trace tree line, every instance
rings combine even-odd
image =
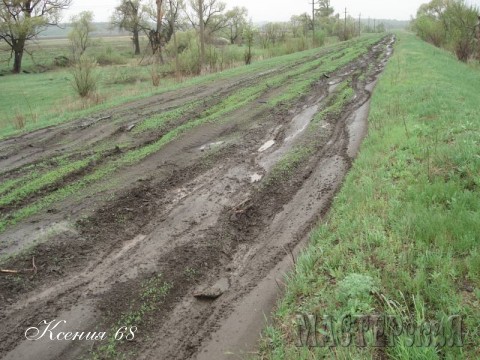
[[[438,47],[443,47],[454,52],[460,61],[466,62],[474,56],[480,61],[480,14],[478,9],[474,6],[466,4],[464,0],[433,0],[420,6],[417,12],[416,18],[412,20],[412,28],[420,38]]]
[[[342,40],[346,40],[362,32],[377,32],[385,31],[385,26],[381,23],[365,24],[346,14],[336,13],[329,0],[317,0],[313,2],[312,12],[293,16],[289,22],[268,23],[256,28],[248,18],[248,10],[243,7],[227,8],[225,3],[219,0],[120,0],[110,20],[111,26],[130,32],[135,55],[142,53],[140,38],[144,36],[148,39],[149,51],[160,64],[164,62],[163,52],[167,45],[173,43],[175,62],[179,53],[187,46],[177,39],[177,32],[195,31],[197,35],[200,71],[206,60],[206,44],[246,44],[245,63],[250,63],[253,57],[252,50],[254,42],[264,48],[284,42],[287,37],[301,39],[305,42],[308,37],[312,37],[314,46],[321,46],[326,36],[336,36]],[[4,42],[11,53],[13,60],[13,73],[21,72],[22,60],[29,41],[34,39],[50,26],[59,26],[61,12],[71,5],[72,0],[1,0],[0,5],[0,42]],[[84,12],[71,18],[72,28],[69,35],[72,52],[72,63],[77,62],[91,44],[91,34],[94,30],[93,22],[94,16],[92,12]]]

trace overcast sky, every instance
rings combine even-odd
[[[349,15],[356,17],[361,13],[363,18],[377,18],[388,19],[409,20],[411,15],[415,15],[416,11],[421,4],[430,0],[331,0],[331,5],[335,8],[336,12],[343,12],[346,6]],[[300,14],[307,11],[311,13],[311,0],[223,0],[229,8],[236,6],[245,6],[249,11],[249,16],[254,22],[267,21],[288,21],[292,15]],[[64,15],[64,21],[68,21],[71,16],[85,10],[93,11],[95,16],[95,21],[99,22],[108,21],[113,9],[121,0],[73,0],[72,6]],[[480,0],[467,0],[468,3],[474,4],[480,7]]]

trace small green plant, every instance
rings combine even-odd
[[[349,311],[358,312],[367,311],[371,310],[373,300],[372,293],[377,291],[376,285],[374,279],[367,275],[353,273],[348,275],[341,281],[339,283],[337,287],[337,294],[338,300],[344,304]]]
[[[74,89],[78,95],[83,98],[90,96],[95,93],[98,83],[98,75],[96,71],[97,63],[95,59],[87,56],[83,55],[74,66],[72,70],[72,74],[73,78],[72,85]]]
[[[195,279],[198,275],[198,271],[195,269],[190,267],[186,267],[184,271],[186,277],[190,279]]]

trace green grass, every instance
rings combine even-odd
[[[42,189],[47,186],[55,183],[61,180],[75,172],[77,172],[87,167],[91,162],[100,157],[101,156],[91,156],[84,159],[63,165],[58,167],[54,170],[35,177],[29,176],[29,180],[22,185],[13,187],[11,184],[18,185],[14,180],[7,184],[8,186],[3,185],[3,191],[8,193],[0,197],[0,206],[8,205],[14,202],[17,202]],[[9,188],[11,191],[7,192]]]
[[[161,128],[178,119],[194,109],[200,105],[200,101],[194,101],[183,105],[180,107],[169,111],[163,112],[159,114],[145,120],[141,122],[139,126],[135,127],[133,131],[135,133],[140,133],[154,129]]]
[[[480,257],[479,240],[480,218],[480,121],[478,115],[480,72],[456,61],[450,54],[420,41],[410,34],[402,33],[393,56],[374,93],[369,121],[370,129],[359,156],[335,200],[328,218],[312,232],[310,244],[298,259],[294,272],[288,276],[285,296],[279,302],[273,325],[266,329],[261,358],[276,359],[373,359],[381,351],[391,359],[480,359],[479,335],[480,331]],[[440,321],[450,315],[462,315],[464,319],[465,339],[463,347],[408,347],[407,337],[402,335],[388,348],[377,350],[372,347],[361,349],[354,347],[318,348],[296,347],[297,335],[296,317],[298,313],[334,316],[337,320],[346,314],[386,314],[419,321]]]

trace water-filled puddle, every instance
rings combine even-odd
[[[289,128],[286,133],[285,142],[291,141],[292,139],[296,137],[304,131],[310,123],[314,116],[318,110],[318,105],[315,105],[308,108],[298,115],[293,118]]]
[[[251,174],[250,181],[251,179],[251,183],[255,183],[260,181],[261,180],[263,176],[257,173],[256,173],[252,175]]]
[[[206,144],[200,147],[199,150],[202,151],[209,150],[214,147],[222,145],[225,142],[223,141],[218,141],[220,142],[215,142]]]
[[[258,152],[263,152],[272,147],[275,143],[275,141],[274,140],[270,140],[268,141],[259,148]]]

